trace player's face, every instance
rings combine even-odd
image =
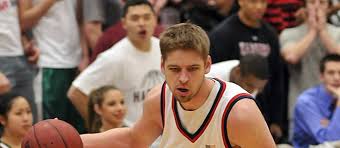
[[[14,100],[12,106],[11,104],[11,108],[7,114],[7,120],[6,118],[1,116],[1,123],[4,127],[6,133],[7,132],[12,134],[15,136],[19,136],[21,137],[25,135],[32,126],[32,121],[33,119],[30,106],[28,102],[24,98],[20,97],[19,97]]]
[[[156,24],[156,16],[148,5],[135,5],[137,6],[133,6],[129,7],[127,12],[125,16],[122,20],[123,25],[124,29],[127,31],[127,35],[131,41],[143,42],[150,39],[150,38],[154,32],[154,31]]]
[[[176,50],[171,52],[167,55],[166,59],[162,58],[162,65],[161,63],[162,71],[165,76],[166,81],[177,100],[183,103],[190,101],[199,91],[205,79],[205,74],[210,71],[211,61],[210,57],[207,58],[207,60],[204,60],[199,53],[193,50]]]
[[[103,122],[106,122],[110,124],[111,125],[118,125],[122,123],[124,118],[126,114],[127,108],[125,104],[124,103],[124,99],[123,95],[120,91],[116,90],[108,90],[104,95],[104,99],[102,103],[98,108],[96,111],[101,117]]]
[[[239,4],[241,8],[242,13],[243,13],[247,20],[252,22],[256,22],[260,21],[263,17],[267,7],[267,0],[239,0]]]
[[[333,86],[331,87],[339,88],[340,86],[340,62],[333,61],[329,61],[325,63],[325,68],[323,73],[321,73],[321,81],[326,85]]]

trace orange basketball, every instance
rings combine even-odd
[[[61,120],[53,119],[47,119],[49,120],[44,120],[37,123],[30,129],[23,139],[21,145],[22,148],[83,148],[83,145],[79,134],[75,128],[74,128],[69,124]]]

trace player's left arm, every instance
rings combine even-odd
[[[243,148],[276,148],[275,143],[271,135],[267,125],[263,117],[254,100],[250,99],[242,99],[237,102],[233,107],[231,111],[227,120],[227,127],[228,131],[227,132],[229,140],[232,144],[237,145]]]

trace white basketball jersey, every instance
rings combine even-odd
[[[162,138],[160,147],[165,148],[181,147],[182,148],[218,148],[225,147],[230,148],[232,147],[227,136],[227,119],[233,105],[239,100],[245,98],[252,98],[250,94],[236,84],[217,79],[213,79],[215,83],[213,88],[204,104],[199,108],[193,111],[188,111],[184,110],[172,94],[165,82],[162,87],[161,100],[161,111],[163,126]]]

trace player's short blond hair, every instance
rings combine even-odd
[[[209,53],[210,46],[210,42],[207,33],[200,27],[196,25],[189,23],[181,23],[172,26],[168,28],[161,34],[160,39],[160,47],[163,60],[167,59],[167,54],[173,51],[178,50],[192,50],[197,51],[201,55],[203,59],[206,59]]]

